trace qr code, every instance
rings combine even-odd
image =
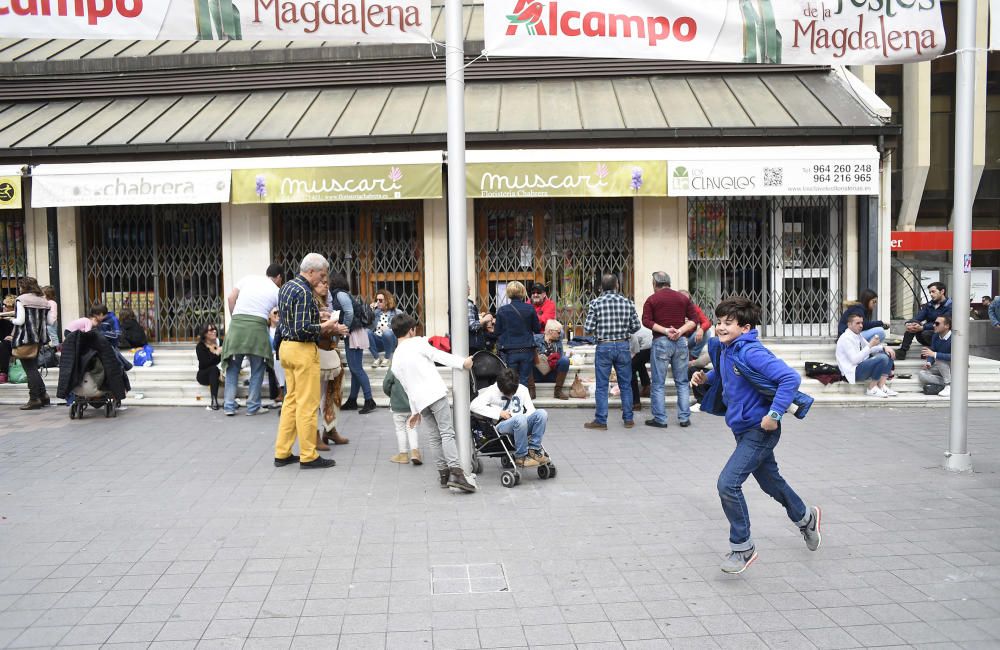
[[[776,168],[764,167],[764,174],[763,185],[766,187],[779,187],[783,185],[783,168]]]

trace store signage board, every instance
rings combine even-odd
[[[112,173],[49,174],[35,173],[32,178],[31,207],[60,207],[83,206],[225,203],[229,201],[230,187],[230,170],[188,171],[152,171]]]
[[[877,195],[879,191],[879,162],[877,158],[831,159],[779,159],[749,160],[670,160],[668,166],[668,196],[742,196],[827,195]]]
[[[666,162],[653,160],[630,161],[589,161],[466,163],[466,195],[471,198],[589,197],[666,196]]]
[[[20,167],[5,167],[0,167],[0,210],[19,209],[22,207],[22,189]]]
[[[235,169],[232,173],[232,200],[234,204],[357,201],[438,198],[443,196],[441,163],[428,164],[390,164],[359,166]]]
[[[951,251],[953,246],[953,231],[892,231],[890,241],[891,251],[896,252],[939,251]],[[1000,230],[972,230],[972,250],[1000,250]]]
[[[432,41],[431,0],[85,0],[0,0],[0,37],[61,39],[196,40],[310,40],[352,43],[428,43]]]
[[[555,56],[653,59],[749,63],[822,64],[839,65],[892,64],[928,60],[940,54],[946,44],[939,0],[711,0],[703,3],[686,0],[626,0],[610,3],[600,0],[492,0],[484,3],[485,52],[490,56]]]

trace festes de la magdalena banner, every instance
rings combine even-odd
[[[655,59],[755,63],[891,64],[932,59],[946,46],[939,0],[700,0],[616,0],[485,0],[485,46],[490,56],[556,56]]]
[[[378,42],[399,43],[431,41],[430,0],[0,0],[0,37],[21,37],[82,39],[199,40],[286,40],[309,39],[349,42]]]

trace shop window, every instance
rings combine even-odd
[[[27,274],[27,258],[25,238],[25,221],[23,208],[19,210],[0,210],[0,298],[7,295],[17,295],[17,281]]]
[[[186,342],[195,340],[200,328],[207,323],[223,324],[222,245],[220,209],[218,205],[178,205],[174,206],[122,206],[86,207],[81,210],[82,249],[86,303],[103,302],[115,313],[126,307],[132,309],[151,340],[161,342]]]

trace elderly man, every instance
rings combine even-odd
[[[667,428],[667,417],[665,405],[665,382],[668,364],[671,368],[677,392],[678,418],[681,427],[690,426],[690,390],[688,375],[689,349],[687,335],[697,327],[698,316],[690,299],[686,296],[672,289],[669,275],[663,272],[654,272],[652,276],[654,294],[646,300],[643,310],[642,324],[654,332],[651,359],[652,372],[651,397],[652,419],[645,421],[648,427]]]
[[[328,311],[320,312],[314,298],[314,288],[328,279],[329,266],[325,257],[316,253],[310,253],[301,260],[300,274],[280,288],[278,303],[282,341],[279,351],[279,357],[286,376],[286,396],[284,401],[276,439],[274,465],[279,467],[298,462],[301,469],[333,467],[335,460],[320,457],[316,451],[316,415],[320,400],[320,366],[318,349],[316,343],[321,335],[348,335],[348,328],[331,318]],[[299,442],[300,457],[291,453],[296,436]]]
[[[223,408],[226,416],[234,416],[237,408],[236,397],[240,371],[244,357],[248,357],[251,371],[246,416],[253,416],[259,413],[261,408],[261,390],[264,374],[274,363],[269,333],[269,316],[278,303],[279,289],[282,284],[283,270],[279,264],[270,264],[264,276],[253,275],[245,277],[238,282],[228,297],[228,307],[232,317],[222,349],[222,358],[225,365],[225,384]]]
[[[609,385],[612,366],[616,370],[622,405],[624,426],[631,429],[634,425],[633,414],[633,397],[630,383],[631,371],[631,359],[629,343],[630,336],[641,328],[633,302],[618,292],[618,277],[612,274],[602,276],[602,294],[590,302],[584,327],[585,331],[594,333],[597,341],[595,357],[596,385],[596,410],[594,420],[583,425],[586,429],[607,430]]]
[[[544,333],[545,325],[551,320],[556,320],[556,304],[548,297],[545,285],[540,283],[535,283],[531,286],[530,293],[530,298],[538,318],[540,326],[538,333]]]

